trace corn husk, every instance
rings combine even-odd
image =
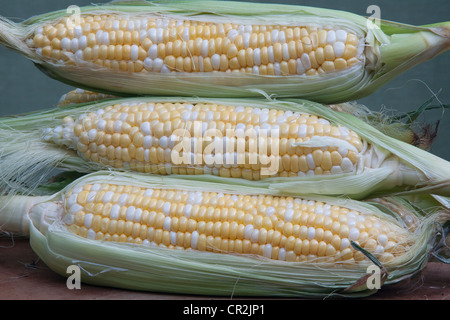
[[[297,97],[324,103],[337,103],[359,99],[370,94],[403,72],[447,50],[450,44],[448,23],[444,23],[427,26],[414,26],[381,20],[379,26],[373,21],[361,16],[342,11],[293,5],[259,4],[232,1],[186,1],[121,2],[79,8],[81,14],[105,14],[118,13],[130,16],[144,16],[175,17],[204,21],[224,21],[242,24],[269,24],[292,25],[300,22],[307,26],[323,26],[341,28],[364,38],[364,61],[339,72],[306,77],[298,75],[282,76],[268,76],[251,74],[205,73],[188,73],[184,72],[164,73],[142,73],[114,72],[109,69],[100,67],[93,63],[83,63],[78,66],[72,66],[45,59],[27,45],[36,30],[49,22],[56,22],[65,17],[71,16],[72,12],[61,10],[33,17],[19,24],[14,23],[4,18],[0,18],[0,43],[19,52],[35,63],[37,67],[49,76],[79,88],[120,95],[162,95],[212,97],[228,98],[233,97],[258,97],[262,91],[268,95],[280,97]]]

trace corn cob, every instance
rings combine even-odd
[[[358,99],[371,93],[394,77],[408,69],[448,49],[449,45],[448,27],[445,23],[427,27],[417,27],[382,21],[379,27],[372,21],[360,16],[340,11],[297,6],[218,1],[197,1],[143,2],[134,5],[112,4],[80,8],[80,16],[72,15],[65,10],[34,17],[21,24],[15,24],[5,19],[1,20],[0,42],[28,57],[50,76],[81,88],[119,94],[233,97],[259,96],[261,91],[281,97],[298,97],[325,103],[334,103]]]
[[[273,190],[264,189],[255,194],[253,188],[154,176],[98,172],[78,179],[54,195],[41,197],[18,196],[5,203],[3,198],[0,213],[0,221],[7,231],[20,231],[30,235],[31,246],[49,267],[64,275],[66,268],[76,260],[83,270],[82,280],[89,283],[133,289],[214,295],[283,295],[323,296],[333,292],[338,295],[362,276],[372,260],[381,265],[389,275],[386,283],[393,283],[410,276],[424,267],[429,248],[436,241],[435,227],[448,217],[448,212],[429,216],[412,232],[393,211],[389,214],[368,203],[323,197],[310,198],[282,194]],[[364,284],[348,294],[365,295],[372,293]]]
[[[18,189],[29,180],[29,175],[38,174],[42,169],[55,166],[81,172],[89,172],[108,168],[117,170],[169,175],[185,175],[191,179],[203,179],[204,174],[213,180],[227,182],[231,180],[256,187],[269,187],[289,192],[335,195],[347,194],[358,199],[374,192],[390,192],[425,187],[437,194],[445,195],[449,193],[449,163],[425,151],[387,136],[360,120],[349,115],[312,102],[300,100],[284,101],[272,101],[249,99],[231,100],[209,99],[153,98],[147,97],[112,100],[71,106],[33,113],[27,116],[1,119],[2,189],[8,189],[13,182]],[[22,146],[27,149],[24,157]]]
[[[434,139],[435,135],[429,124],[418,122],[417,117],[426,110],[419,111],[414,116],[416,120],[405,123],[399,120],[407,115],[403,115],[383,112],[376,112],[359,103],[353,102],[342,103],[328,106],[334,110],[351,114],[368,123],[385,134],[423,149],[429,150]],[[57,107],[73,104],[80,104],[114,98],[117,99],[120,97],[79,89],[75,89],[61,96],[58,102]]]

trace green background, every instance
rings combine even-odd
[[[450,59],[450,52],[446,52],[432,60],[424,63],[408,71],[395,79],[370,96],[358,101],[375,111],[386,110],[397,112],[408,112],[416,109],[426,101],[434,97],[434,105],[450,104],[450,87],[449,83]],[[22,56],[3,47],[0,47],[0,116],[16,114],[55,106],[61,96],[74,88],[49,78],[39,71],[32,63]],[[382,19],[417,25],[421,25],[445,21],[450,21],[450,0],[425,1],[421,0],[342,0],[338,1],[324,0],[307,1],[271,0],[259,0],[254,2],[269,2],[284,3],[313,6],[343,10],[366,16],[372,15],[365,12],[370,5],[376,5],[380,7]],[[0,0],[0,15],[18,22],[35,15],[66,8],[71,5],[83,6],[93,3],[104,3],[108,1],[72,0],[16,0],[12,1]],[[432,123],[440,121],[438,136],[435,140],[431,152],[450,161],[450,109],[446,111],[441,109],[428,112],[420,118],[423,122]]]

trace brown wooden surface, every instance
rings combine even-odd
[[[69,290],[66,286],[66,278],[57,275],[42,262],[32,250],[27,239],[14,239],[14,243],[11,239],[1,238],[0,243],[0,300],[91,300],[95,299],[108,300],[183,300],[188,299],[192,300],[199,299],[231,299],[227,297],[211,297],[140,292],[93,286],[81,283],[81,290]],[[365,299],[389,300],[450,300],[450,265],[434,262],[430,262],[422,272],[408,281],[394,286],[385,286],[377,293]]]

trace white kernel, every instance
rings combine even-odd
[[[77,200],[77,196],[79,195],[75,194],[71,194],[68,198],[67,201],[67,205],[69,208],[73,206],[76,202]]]
[[[272,252],[272,245],[270,244],[266,244],[264,248],[264,256],[267,258],[271,258]]]
[[[131,59],[132,61],[136,61],[138,58],[139,51],[139,47],[136,45],[132,45],[131,48]]]
[[[315,162],[314,161],[313,155],[311,153],[307,155],[306,158],[308,166],[311,170],[314,170],[316,166]]]
[[[127,208],[126,213],[126,220],[129,221],[133,221],[134,219],[134,215],[136,208],[133,206],[131,206]]]
[[[358,229],[354,227],[350,229],[349,234],[349,238],[350,240],[357,241],[359,237],[360,233]]]
[[[116,220],[119,218],[120,205],[116,204],[114,204],[111,209],[110,214],[110,218]]]
[[[377,246],[374,251],[374,255],[375,254],[379,255],[384,253],[384,247],[380,245],[377,245]]]
[[[91,228],[92,225],[93,215],[92,213],[88,213],[85,215],[84,222],[84,226],[87,228]]]
[[[268,206],[270,207],[267,207],[266,211],[266,215],[268,216],[272,216],[276,211],[274,207]]]
[[[324,213],[323,208],[322,206],[318,205],[317,205],[315,209],[315,213],[318,214],[322,214]]]
[[[184,214],[188,219],[191,215],[192,211],[192,205],[190,204],[186,204],[184,208]]]
[[[275,75],[281,75],[280,63],[279,62],[275,62],[274,65],[274,71]]]
[[[158,47],[156,44],[152,44],[149,49],[148,52],[148,57],[152,59],[156,59],[158,57],[157,53]]]
[[[357,223],[356,219],[352,218],[349,218],[347,222],[347,225],[350,227],[355,227]]]
[[[342,174],[343,172],[342,168],[339,166],[333,166],[330,171],[333,174]]]
[[[327,43],[330,44],[334,44],[336,41],[336,32],[334,30],[330,30],[329,32],[328,30],[327,37]]]
[[[164,149],[166,149],[168,146],[168,137],[164,136],[160,138],[159,141],[159,145]]]
[[[157,28],[156,33],[156,43],[162,43],[163,39],[163,35],[164,29],[162,28]]]
[[[162,73],[170,73],[171,71],[167,65],[165,64],[163,64],[160,71]]]
[[[214,54],[211,58],[211,62],[214,69],[217,70],[219,69],[220,65],[220,55],[218,54]]]
[[[287,209],[284,216],[284,220],[287,221],[292,221],[294,213],[294,210],[292,209]]]
[[[92,203],[95,199],[97,193],[95,192],[90,192],[87,197],[86,201],[88,202],[86,203]]]
[[[307,133],[307,125],[305,124],[301,124],[299,127],[298,137],[300,138],[305,137],[306,137]]]
[[[384,234],[380,234],[377,239],[378,243],[382,246],[385,247],[388,241],[388,237]]]
[[[353,171],[353,164],[349,158],[345,157],[342,161],[341,166],[343,172],[349,172]]]
[[[250,43],[250,38],[251,34],[249,33],[244,33],[243,36],[244,48],[248,49],[247,48],[249,47]]]
[[[64,50],[68,50],[66,51],[70,50],[71,46],[71,40],[68,38],[63,38],[61,41],[61,48]]]
[[[327,120],[323,118],[319,118],[318,121],[320,124],[326,125],[330,125],[330,122]]]
[[[170,241],[172,245],[176,245],[177,233],[174,231],[170,231],[169,237],[170,235]]]
[[[169,231],[170,231],[171,221],[171,217],[165,217],[163,225],[163,229]]]
[[[152,136],[150,135],[148,135],[144,137],[143,144],[143,148],[148,149],[150,149],[152,146]]]
[[[79,39],[75,38],[73,40],[72,38],[71,45],[71,51],[75,53],[78,49],[79,50],[78,40]]]
[[[144,68],[148,71],[152,71],[153,69],[153,61],[152,59],[147,57],[144,61]]]
[[[128,21],[127,28],[128,31],[134,31],[135,29],[135,24],[133,20],[129,20],[131,21]]]
[[[337,150],[339,154],[343,157],[346,157],[348,154],[348,149],[344,147],[338,147],[338,150]]]
[[[231,29],[228,33],[228,35],[227,35],[229,39],[230,39],[233,43],[235,39],[239,34],[239,32],[237,30],[233,29]]]
[[[70,205],[69,212],[69,213],[74,214],[84,209],[83,208],[81,205],[80,205],[76,203],[71,206]]]
[[[299,58],[295,61],[297,61],[297,74],[304,74],[305,72],[306,71],[301,59]]]
[[[120,21],[118,20],[114,20],[112,26],[114,31],[115,29],[115,31],[119,30],[120,26]]]
[[[141,30],[140,31],[140,42],[142,43],[147,37],[147,30],[145,29]]]
[[[122,121],[118,120],[116,120],[115,122],[114,120],[113,127],[113,128],[116,133],[120,133],[121,131],[122,125]]]
[[[199,56],[198,67],[200,72],[204,72],[204,69],[203,56]]]
[[[282,46],[282,57],[284,61],[288,61],[290,59],[288,45],[287,43],[283,43]]]
[[[202,41],[202,45],[201,54],[203,57],[208,57],[209,41],[205,39],[205,40]]]
[[[254,227],[253,225],[249,224],[250,225],[246,225],[244,231],[244,237],[248,240],[252,239],[251,238],[251,237]]]
[[[272,31],[272,36],[271,34],[272,42],[273,43],[279,42],[278,41],[279,30],[275,29],[273,30]]]
[[[307,70],[311,68],[311,62],[308,54],[304,53],[303,53],[300,59],[301,59],[301,61],[305,69]]]
[[[198,231],[193,231],[191,234],[191,248],[193,249],[197,249],[198,245],[198,241],[199,235]]]
[[[278,255],[278,260],[283,261],[287,260],[286,259],[286,250],[284,248],[280,248]]]
[[[169,202],[165,202],[163,206],[162,210],[165,215],[168,215],[170,212],[171,203]]]
[[[308,240],[310,240],[314,239],[316,232],[315,233],[315,228],[313,227],[309,227],[307,233]]]
[[[97,131],[96,129],[92,129],[90,130],[89,130],[87,135],[88,135],[89,142],[90,141],[94,141],[96,137]]]
[[[278,42],[282,43],[282,44],[286,42],[285,32],[284,31],[280,31],[278,34]]]
[[[339,41],[345,43],[347,39],[347,32],[343,30],[337,30],[336,33],[336,41]]]
[[[77,50],[75,54],[75,60],[78,61],[83,60],[83,51],[81,50]]]
[[[106,125],[106,121],[102,119],[100,119],[99,121],[98,119],[97,125],[97,129],[100,130],[105,130]]]
[[[268,47],[268,54],[269,62],[273,63],[275,61],[274,58],[274,52],[273,47],[272,45]]]
[[[185,27],[183,31],[183,35],[182,37],[184,41],[189,41],[190,39],[189,27]]]
[[[81,37],[83,34],[83,32],[81,26],[75,26],[74,31],[74,36],[77,38]]]
[[[161,71],[161,69],[163,65],[163,60],[159,58],[157,58],[153,60],[153,71],[157,72]]]
[[[348,136],[350,132],[348,128],[346,127],[344,127],[340,126],[339,129],[342,136]]]
[[[79,38],[79,44],[78,42],[79,48],[79,49],[84,50],[87,46],[87,37],[84,35]],[[62,42],[61,45],[62,47]]]
[[[342,42],[335,42],[333,45],[335,57],[338,57],[336,58],[342,57],[343,54],[345,49],[345,44]]]
[[[257,242],[259,238],[259,230],[257,229],[253,229],[250,240],[253,242]]]
[[[261,64],[261,59],[260,48],[255,48],[253,52],[254,58],[254,63],[257,67],[258,66]],[[259,72],[258,73],[259,75]]]
[[[94,230],[90,229],[89,229],[87,233],[87,239],[91,240],[95,240],[96,238],[96,232]]]
[[[104,195],[102,201],[103,203],[107,203],[110,202],[114,194],[112,191],[107,191]]]
[[[348,238],[342,238],[341,241],[340,250],[343,250],[349,247],[350,246],[350,242]]]
[[[91,190],[92,191],[99,191],[101,186],[100,184],[96,183],[92,185]]]
[[[142,209],[138,208],[137,208],[134,213],[133,221],[136,222],[140,222],[142,214]]]
[[[127,199],[128,201],[128,195],[125,193],[121,194],[121,195],[118,200],[118,204],[123,206],[124,204],[125,206]]]
[[[153,196],[151,195],[155,192],[154,191],[153,189],[146,189],[146,190],[143,195],[143,196],[148,197]]]
[[[148,30],[148,35],[150,39],[153,43],[156,43],[156,29],[154,28],[152,28]]]

